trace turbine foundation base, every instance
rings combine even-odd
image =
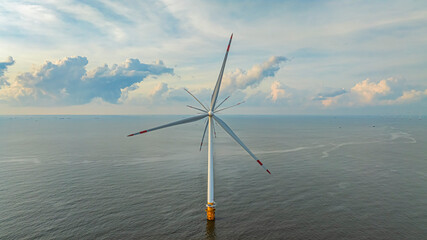
[[[207,206],[206,210],[207,216],[207,220],[211,221],[215,220],[215,204],[213,203],[209,203],[205,206]]]

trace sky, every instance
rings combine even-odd
[[[222,105],[226,107],[245,101],[240,106],[221,112],[227,114],[321,115],[427,115],[427,1],[221,1],[108,1],[80,1],[76,0],[40,1],[0,0],[0,115],[71,114],[195,114],[194,110],[185,105],[200,106],[184,89],[185,87],[208,106],[218,76],[230,36],[234,33],[218,101],[231,97]]]

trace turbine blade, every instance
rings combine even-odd
[[[206,111],[207,113],[209,111],[195,96],[185,88],[183,89],[188,93],[198,102],[199,102],[199,103]]]
[[[216,137],[216,135],[215,124],[212,124],[213,128],[214,136],[215,139]],[[214,120],[214,122],[215,122],[215,121]]]
[[[215,123],[219,128],[220,126],[216,121]]]
[[[208,121],[206,121],[206,122],[202,138],[199,151],[201,151],[204,139],[208,125]]]
[[[234,105],[228,107],[215,111],[215,113],[228,109],[239,105],[245,103],[245,101],[238,103]]]
[[[153,128],[145,130],[136,133],[130,134],[129,133],[128,137],[137,135],[152,131],[160,129],[177,125],[193,122],[204,118],[208,116],[208,114],[204,114],[202,115],[196,116],[184,119],[167,124],[163,125]]]
[[[200,111],[204,113],[206,113],[206,111],[199,108],[188,105],[187,106],[187,107],[192,108],[196,110]]]
[[[230,96],[226,97],[215,109],[215,110],[219,108],[229,97],[230,99]]]
[[[254,160],[256,160],[258,164],[262,167],[270,174],[271,174],[270,172],[261,162],[246,146],[231,129],[228,125],[219,118],[217,116],[213,115],[213,117],[226,132],[238,143],[251,155]]]
[[[231,35],[228,46],[226,52],[223,62],[218,79],[215,86],[212,96],[211,101],[211,105],[210,110],[214,110],[220,88],[221,83],[224,71],[225,66],[229,51],[233,35],[232,33]]]

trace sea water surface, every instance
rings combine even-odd
[[[0,239],[427,239],[427,119],[420,117],[371,117],[267,116],[225,116],[221,117],[270,170],[272,175],[267,174],[225,131],[216,125],[215,152],[215,181],[216,221],[207,223],[205,214],[207,170],[207,145],[199,152],[204,120],[127,138],[127,134],[184,118],[189,116],[1,116],[0,121]]]

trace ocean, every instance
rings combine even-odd
[[[216,219],[213,223],[206,221],[207,145],[198,151],[204,125],[201,121],[164,129],[133,137],[126,137],[128,134],[184,118],[189,116],[0,116],[0,239],[427,239],[427,117],[387,116],[220,116],[271,171],[272,175],[267,174],[225,131],[216,125],[215,152],[215,183]]]

